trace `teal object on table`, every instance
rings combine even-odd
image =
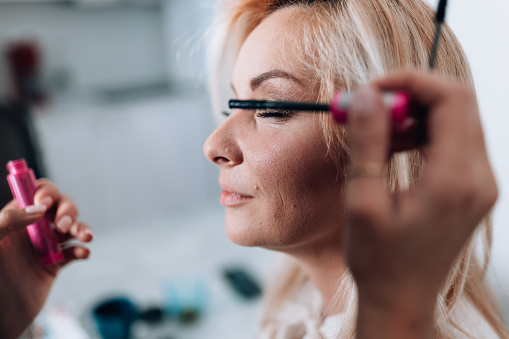
[[[164,286],[165,305],[164,307],[166,314],[175,319],[175,318],[184,323],[190,324],[198,320],[203,314],[206,308],[207,298],[206,286],[204,280],[199,277],[191,276],[190,276],[177,279],[170,282],[166,282]]]
[[[102,302],[93,309],[93,315],[99,332],[103,339],[131,339],[131,326],[139,318],[139,312],[135,305],[127,298],[123,297],[118,297]]]

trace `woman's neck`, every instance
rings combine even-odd
[[[306,246],[294,251],[289,251],[288,254],[294,257],[301,265],[303,269],[312,282],[321,293],[324,303],[324,308],[326,311],[326,316],[343,312],[345,301],[337,298],[337,291],[340,283],[347,269],[347,266],[344,258],[340,236],[337,237],[329,237],[318,243]]]

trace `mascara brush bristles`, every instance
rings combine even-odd
[[[284,102],[268,101],[246,100],[229,100],[229,109],[249,109],[253,110],[260,109],[292,110],[299,111],[308,111],[325,112],[329,111],[329,105],[325,104],[320,104],[300,102]]]

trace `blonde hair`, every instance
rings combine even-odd
[[[406,68],[426,70],[428,66],[429,53],[435,29],[433,10],[421,0],[286,0],[225,0],[222,5],[212,26],[208,55],[209,84],[213,108],[218,112],[226,102],[234,63],[241,46],[247,37],[266,16],[283,7],[294,6],[296,18],[286,27],[292,34],[292,53],[297,52],[303,64],[315,73],[320,86],[318,101],[328,102],[337,90],[351,90],[377,77]],[[500,313],[494,302],[486,277],[492,239],[492,226],[489,214],[481,222],[476,232],[454,263],[438,297],[435,314],[435,331],[437,339],[449,337],[452,327],[469,336],[463,324],[454,323],[450,315],[460,297],[465,297],[500,337],[509,337],[509,333],[503,326]],[[441,43],[434,72],[474,89],[472,78],[467,60],[459,43],[446,24],[442,31]],[[267,305],[262,325],[275,316],[286,300],[306,282],[307,278],[297,263],[290,263],[287,267],[287,272],[279,275],[267,293]],[[419,178],[423,162],[421,155],[417,150],[394,155],[390,161],[387,182],[389,188],[394,191],[410,188]],[[337,165],[339,177],[345,181],[349,157],[348,132],[333,122],[329,115],[322,115],[321,120],[330,155]],[[356,295],[355,284],[350,274],[346,273],[338,285],[336,298],[349,302],[348,325],[342,329],[341,337],[353,337],[355,333]]]

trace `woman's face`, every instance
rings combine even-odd
[[[233,110],[229,116],[210,136],[203,147],[207,158],[219,166],[220,170],[219,182],[223,190],[219,199],[226,208],[226,233],[233,242],[247,246],[259,246],[280,250],[296,248],[328,239],[339,234],[343,210],[341,202],[341,183],[335,166],[327,155],[327,148],[319,117],[316,113]],[[318,97],[318,85],[292,52],[291,33],[286,29],[296,9],[288,8],[277,11],[266,18],[248,37],[241,49],[234,70],[232,84],[237,100],[315,101]]]

